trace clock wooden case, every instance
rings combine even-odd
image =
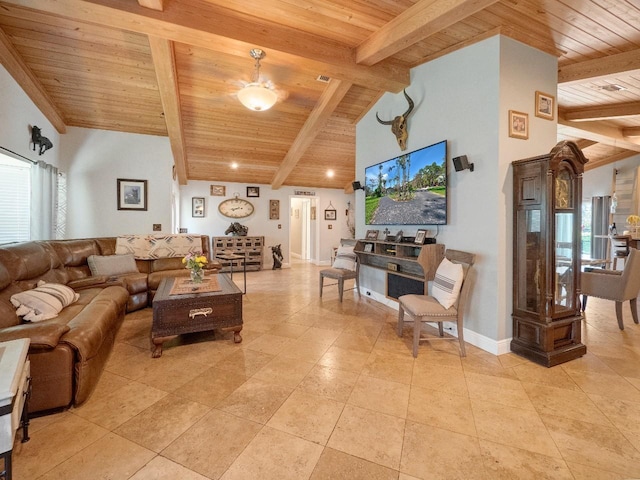
[[[219,204],[218,209],[221,214],[229,218],[244,218],[250,216],[254,211],[254,207],[252,203],[247,200],[235,197],[230,199],[225,200]]]
[[[581,205],[582,177],[587,160],[575,143],[565,141],[559,143],[547,154],[513,162],[514,219],[513,274],[513,336],[511,344],[512,351],[540,364],[549,367],[580,357],[586,353],[586,346],[581,343],[580,275],[581,259]]]

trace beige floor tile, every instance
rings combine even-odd
[[[411,388],[407,416],[407,420],[432,426],[471,436],[477,436],[470,400],[465,396],[459,396],[444,392],[415,386]]]
[[[294,480],[309,478],[324,448],[317,444],[265,426],[260,432],[249,444],[222,477],[222,480],[245,480],[249,479],[272,480]]]
[[[174,395],[213,407],[246,382],[247,378],[242,374],[231,371],[224,370],[217,367],[212,367],[190,381],[177,390],[173,392]]]
[[[383,351],[379,351],[373,350],[362,373],[369,376],[409,385],[411,382],[414,362],[412,357],[406,354],[402,355]]]
[[[615,372],[600,359],[589,350],[589,345],[588,347],[587,353],[581,357],[560,365],[563,370],[568,373],[575,372],[588,372],[615,375]]]
[[[549,368],[539,365],[526,361],[528,362],[514,366],[513,370],[517,377],[520,381],[535,384],[539,384],[558,388],[562,388],[570,390],[579,390],[578,386],[571,378],[561,366]]]
[[[391,415],[402,418],[406,418],[410,388],[408,385],[367,376],[363,374],[359,377],[347,402],[348,404]]]
[[[292,361],[289,357],[279,356],[271,360],[271,361],[254,374],[253,378],[267,382],[287,386],[294,388],[300,383],[313,367],[315,363],[300,361]]]
[[[230,355],[241,349],[240,345],[234,343],[232,334],[221,332],[201,332],[193,334],[180,336],[176,339],[175,346],[168,348],[163,348],[163,353],[161,358],[170,358],[174,361],[183,361],[211,366],[215,365]]]
[[[110,433],[59,465],[40,478],[44,480],[54,480],[75,478],[94,479],[104,478],[113,479],[128,479],[154,457],[155,453],[117,435]]]
[[[457,433],[408,421],[405,430],[400,471],[419,478],[440,479],[458,478],[463,479],[489,479],[484,470],[478,439]]]
[[[346,405],[333,433],[330,438],[327,446],[343,452],[384,466],[393,469],[399,469],[401,455],[405,421],[400,418],[349,405]]]
[[[298,340],[314,343],[319,343],[327,347],[331,346],[334,342],[340,335],[341,330],[320,328],[315,326],[309,328]]]
[[[464,373],[462,369],[439,364],[427,364],[416,361],[414,365],[412,380],[412,385],[418,386],[424,388],[428,388],[445,392],[460,396],[468,396],[468,392],[467,385]]]
[[[359,480],[396,480],[399,472],[330,448],[325,448],[309,480],[336,480],[340,479]]]
[[[113,431],[119,435],[155,452],[160,452],[208,412],[210,408],[202,404],[191,401],[172,395],[167,395]]]
[[[263,427],[259,424],[214,409],[172,443],[162,452],[163,456],[189,469],[214,480],[218,480]]]
[[[624,475],[614,472],[594,468],[569,461],[566,462],[575,480],[629,480],[629,478]]]
[[[471,399],[471,403],[477,431],[479,438],[501,444],[506,445],[557,458],[561,457],[560,453],[537,412],[507,406],[491,402]]]
[[[244,349],[237,351],[215,365],[215,368],[223,371],[236,372],[244,376],[249,377],[256,373],[261,368],[274,358],[274,355],[264,353],[249,349]]]
[[[156,456],[146,465],[133,476],[129,480],[207,480],[207,477],[203,476],[184,467],[161,456]]]
[[[83,405],[76,409],[72,409],[74,414],[110,430],[112,430],[135,416],[168,394],[165,392],[141,383],[135,382],[130,383],[99,398],[89,404]]]
[[[592,423],[603,425],[611,425],[611,422],[588,396],[580,390],[571,390],[538,384],[527,383],[523,382],[522,385],[539,414],[543,416],[548,414],[553,415],[562,416]]]
[[[289,338],[293,339],[297,339],[306,332],[309,328],[308,326],[300,325],[289,323],[280,323],[273,326],[265,332],[271,335],[275,335]]]
[[[344,404],[322,397],[298,391],[294,391],[291,395],[269,420],[267,426],[286,432],[324,446],[327,442],[344,407]]]
[[[555,416],[547,415],[543,420],[564,458],[577,463],[603,470],[607,470],[626,475],[631,478],[640,477],[640,453],[615,427],[598,425]]]
[[[508,378],[469,372],[465,371],[465,376],[469,393],[470,399],[490,401],[504,405],[523,409],[534,410],[534,407],[520,381]]]
[[[364,335],[342,332],[332,345],[340,348],[358,351],[368,353],[372,351],[375,344],[376,338]]]
[[[30,431],[30,440],[25,443],[15,442],[13,456],[13,475],[16,480],[30,480],[38,478],[45,473],[73,456],[109,433],[106,429],[70,413],[59,415],[57,420],[35,431]]]
[[[411,476],[404,473],[400,472],[398,479],[399,480],[422,480],[415,477]]]
[[[491,480],[510,480],[516,478],[520,480],[574,480],[572,475],[564,460],[543,455],[487,441],[481,440],[480,445],[485,467]]]
[[[358,378],[358,374],[340,369],[327,367],[322,365],[316,365],[312,369],[298,386],[297,390],[307,393],[324,397],[339,402],[346,403]]]
[[[248,343],[243,343],[243,348],[244,348],[272,355],[276,355],[282,352],[289,344],[293,342],[293,339],[276,335],[264,334],[253,341]]]
[[[520,365],[529,363],[529,361],[523,357],[513,353],[507,353],[509,354],[504,354],[497,357],[500,362],[504,368],[511,368]]]
[[[359,373],[363,370],[368,360],[369,356],[369,352],[363,352],[332,346],[329,349],[318,362],[321,365],[348,371]]]
[[[216,408],[240,417],[251,420],[258,423],[265,424],[284,402],[293,390],[293,388],[266,382],[254,378],[250,379],[219,403]]]
[[[618,375],[613,375],[580,371],[570,371],[569,374],[582,390],[589,394],[595,394],[616,399],[626,400],[632,402],[640,403],[640,391],[622,377]]]
[[[300,338],[288,345],[284,351],[280,353],[280,356],[300,361],[306,362],[317,363],[329,349],[329,346],[322,342],[312,342],[307,339]]]

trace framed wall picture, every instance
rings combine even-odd
[[[310,209],[310,219],[312,220],[316,220],[316,216],[317,216],[316,212],[316,208],[315,206],[311,206]]]
[[[210,185],[210,195],[213,196],[225,196],[226,192],[226,187],[223,185]]]
[[[253,186],[247,186],[246,195],[248,197],[258,197],[260,196],[259,187]]]
[[[365,238],[368,240],[377,240],[379,233],[379,231],[377,230],[367,230]]]
[[[270,200],[269,203],[269,219],[272,220],[277,220],[279,219],[279,215],[280,201],[276,199],[274,200]]]
[[[147,180],[117,179],[117,206],[118,210],[134,210],[147,211]]]
[[[554,120],[555,104],[555,97],[549,94],[544,93],[536,90],[535,99],[535,116],[549,120]]]
[[[414,243],[422,245],[424,242],[426,237],[426,233],[427,231],[422,229],[418,229],[414,240]]]
[[[512,110],[509,110],[509,136],[514,138],[523,139],[528,139],[529,133],[528,114]]]
[[[333,221],[337,219],[337,213],[335,209],[325,209],[324,214],[325,220],[328,220]]]
[[[205,215],[205,201],[204,197],[192,197],[192,217],[204,217]]]

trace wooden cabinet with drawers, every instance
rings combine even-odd
[[[234,271],[241,271],[246,263],[246,271],[262,270],[263,266],[264,242],[264,236],[232,236],[230,237],[213,237],[212,241],[213,247],[213,258],[231,253],[245,257],[235,260],[231,260]],[[222,272],[227,272],[231,270],[231,266],[229,264],[229,260],[220,261],[223,265]]]

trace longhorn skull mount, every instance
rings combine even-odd
[[[414,107],[414,102],[408,95],[404,89],[403,91],[404,95],[408,102],[409,106],[407,110],[404,114],[395,117],[393,120],[387,121],[380,119],[376,111],[376,117],[378,122],[384,125],[391,125],[391,131],[396,137],[398,143],[402,151],[406,150],[406,143],[408,138],[407,123],[407,119]]]

